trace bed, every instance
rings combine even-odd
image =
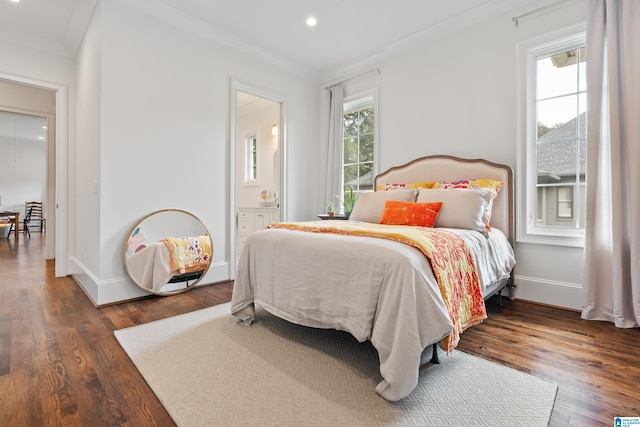
[[[230,311],[242,324],[250,325],[255,317],[255,305],[290,322],[316,328],[329,328],[347,331],[362,343],[369,339],[378,352],[382,379],[375,389],[386,400],[396,401],[409,395],[417,384],[422,352],[435,343],[447,344],[446,350],[451,352],[463,330],[485,319],[484,300],[508,287],[513,298],[512,270],[515,263],[512,246],[513,226],[513,181],[510,167],[480,159],[472,160],[446,156],[427,156],[388,170],[376,176],[374,184],[376,191],[366,196],[361,193],[349,221],[316,221],[276,224],[249,237],[239,258]],[[435,227],[406,225],[393,219],[382,225],[376,223],[388,219],[391,206],[403,208],[435,209],[429,219]],[[477,183],[479,179],[500,183],[499,189],[473,188],[469,181]],[[438,251],[441,245],[428,242],[444,240],[450,241],[445,257]],[[455,282],[458,277],[461,283],[449,283],[445,288],[441,281]],[[468,205],[475,213],[467,214]]]

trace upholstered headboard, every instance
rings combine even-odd
[[[403,165],[393,167],[377,175],[374,181],[374,189],[380,184],[410,184],[431,181],[455,181],[469,179],[496,179],[506,182],[505,186],[498,194],[493,204],[491,220],[491,226],[502,230],[513,244],[514,233],[513,196],[513,171],[508,165],[498,164],[482,159],[466,159],[444,155],[434,155],[416,159]]]

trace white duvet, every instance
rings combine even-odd
[[[370,340],[379,353],[382,380],[375,389],[386,400],[395,401],[408,395],[417,385],[421,354],[427,346],[449,335],[453,327],[428,260],[419,250],[405,244],[378,238],[305,232],[282,229],[267,229],[252,234],[248,239],[239,260],[230,311],[243,323],[250,324],[254,317],[254,304],[258,304],[273,314],[294,323],[311,327],[330,328],[347,331],[360,341]],[[504,234],[497,230],[491,231],[489,240],[478,232],[450,229],[467,240],[476,259],[481,286],[508,275],[514,264],[513,252]],[[497,262],[478,261],[483,251],[491,253]]]

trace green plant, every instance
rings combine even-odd
[[[350,186],[344,193],[343,204],[345,213],[350,212],[352,212],[353,208],[355,204],[355,200],[356,198],[352,187]]]
[[[334,207],[332,202],[328,202],[327,205],[327,213],[333,213],[334,211]]]

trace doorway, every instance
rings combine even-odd
[[[231,206],[230,249],[230,278],[235,278],[236,263],[248,235],[274,222],[284,220],[286,194],[285,181],[285,137],[286,133],[284,112],[285,104],[283,100],[272,94],[233,81],[230,96],[231,100],[230,141]]]
[[[46,221],[47,233],[45,259],[55,259],[55,277],[67,276],[68,271],[67,201],[68,171],[67,154],[68,150],[67,131],[67,87],[63,85],[52,83],[26,77],[0,72],[0,109],[30,115],[47,117],[47,148]],[[48,107],[44,107],[38,93],[45,94],[54,99],[53,103],[49,102]],[[32,92],[29,96],[24,96],[24,91]]]
[[[55,167],[54,155],[55,149],[54,116],[40,111],[3,107],[0,111],[0,150],[3,154],[3,166],[0,170],[0,209],[7,211],[18,212],[23,222],[26,217],[26,202],[42,202],[41,218],[49,218],[53,224],[53,209],[48,209],[50,204],[54,199],[54,187],[53,183]],[[39,225],[38,230],[42,232],[41,238],[45,241],[44,258],[50,260],[55,258],[55,244],[53,231],[45,240],[46,226],[46,219],[40,219],[37,224],[33,222],[29,226]],[[19,233],[27,228],[23,227],[13,227],[13,233]],[[54,93],[45,94],[50,100],[54,100]],[[25,232],[25,237],[31,236]]]

